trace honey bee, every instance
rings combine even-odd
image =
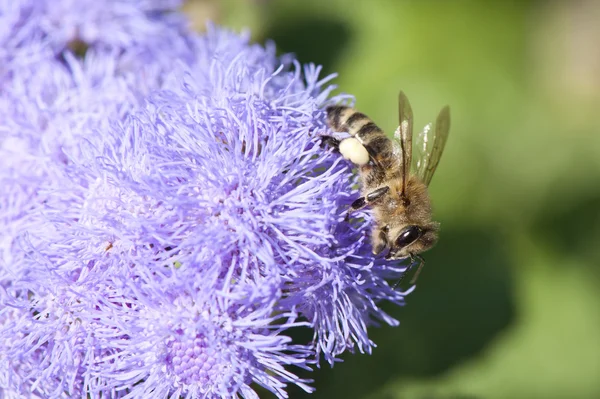
[[[348,106],[336,105],[327,107],[327,123],[334,132],[347,132],[351,136],[340,141],[332,136],[324,136],[324,141],[338,149],[342,156],[358,166],[361,185],[361,196],[350,205],[349,213],[368,206],[372,208],[375,222],[371,233],[372,253],[376,255],[388,248],[386,259],[411,259],[409,269],[418,262],[418,267],[410,284],[415,282],[425,262],[419,254],[431,248],[438,239],[439,223],[433,221],[428,186],[438,165],[448,137],[450,126],[450,111],[448,105],[441,110],[434,125],[429,124],[417,137],[415,145],[415,153],[413,158],[413,114],[407,96],[401,91],[399,95],[399,125],[392,140],[366,115]]]

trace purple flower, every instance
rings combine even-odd
[[[152,6],[160,2],[110,1],[95,13],[96,2],[63,1],[54,3],[26,1],[0,3],[0,18],[10,22],[0,36],[4,46],[0,99],[0,216],[0,390],[5,397],[78,397],[177,398],[258,397],[253,388],[258,384],[283,399],[290,382],[310,391],[309,382],[296,377],[297,368],[314,368],[322,357],[330,364],[347,349],[369,353],[374,345],[367,336],[367,326],[379,322],[398,324],[377,306],[384,299],[402,305],[405,294],[392,289],[385,280],[398,278],[405,268],[372,258],[368,236],[371,220],[366,212],[346,222],[346,210],[357,194],[350,164],[320,145],[319,135],[327,132],[323,105],[349,98],[331,95],[330,76],[320,80],[318,66],[301,66],[290,57],[276,58],[274,47],[249,44],[249,39],[212,26],[204,37],[185,31],[181,16]],[[311,342],[294,342],[288,333],[295,328],[310,328],[315,332]],[[69,46],[75,33],[86,45],[85,56],[77,56]]]

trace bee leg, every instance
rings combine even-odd
[[[350,205],[350,212],[352,211],[356,211],[361,209],[368,205],[366,198],[367,197],[361,197],[357,199]]]
[[[349,137],[342,140],[336,138],[332,136],[322,135],[321,138],[321,148],[329,147],[336,153],[341,154],[344,158],[349,160],[356,165],[361,166],[368,164],[372,157],[372,150],[363,145],[359,139],[354,137]]]
[[[344,220],[347,222],[349,220],[351,212],[359,210],[367,206],[367,202],[365,197],[361,197],[353,201],[353,202],[347,212]]]
[[[365,207],[374,203],[379,200],[390,190],[388,186],[384,186],[377,189],[363,197],[356,199],[350,206],[350,208],[347,213],[345,219],[347,221],[351,212],[359,210]]]
[[[363,197],[358,198],[351,204],[349,212],[360,210],[366,206],[374,203],[381,199],[386,193],[390,190],[388,186],[384,186],[379,188],[375,190]]]
[[[358,166],[363,166],[368,164],[371,159],[371,155],[366,147],[362,143],[358,138],[354,137],[349,137],[340,141],[338,149],[340,154],[346,159],[350,160],[353,163]]]
[[[369,193],[366,197],[366,201],[370,204],[375,202],[382,198],[384,195],[388,193],[390,189],[388,186],[384,186],[377,189]]]
[[[335,152],[339,153],[339,150],[340,140],[332,136],[320,136],[321,138],[321,145],[320,143],[321,148],[327,147],[332,148]]]

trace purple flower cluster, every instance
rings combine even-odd
[[[384,299],[402,305],[405,294],[392,289],[386,280],[398,278],[405,268],[374,259],[370,253],[368,213],[345,221],[347,207],[357,195],[350,165],[335,154],[320,147],[319,135],[327,132],[323,105],[349,98],[330,96],[329,78],[319,79],[319,67],[299,65],[292,57],[277,57],[274,48],[251,44],[247,35],[240,35],[212,26],[204,36],[189,32],[184,18],[175,9],[179,1],[135,0],[0,0],[0,396],[7,398],[256,398],[258,385],[285,399],[290,382],[310,391],[309,382],[295,376],[298,368],[310,369],[324,359],[331,364],[344,351],[369,352],[374,345],[367,336],[367,326],[381,321],[393,325],[398,323],[377,306]],[[303,342],[291,339],[290,330],[312,329],[314,339]]]

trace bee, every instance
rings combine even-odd
[[[351,136],[340,141],[332,136],[324,136],[324,141],[338,149],[342,156],[357,165],[361,184],[361,196],[350,205],[349,213],[369,206],[372,210],[375,221],[371,235],[373,255],[377,255],[388,249],[386,259],[411,259],[409,270],[418,260],[418,267],[410,284],[415,282],[425,262],[419,254],[431,248],[438,240],[439,223],[432,220],[432,210],[428,191],[428,187],[442,155],[450,131],[450,111],[448,105],[441,110],[434,125],[429,124],[417,137],[413,153],[413,113],[407,96],[401,91],[399,95],[399,125],[392,140],[366,115],[350,107],[341,105],[330,106],[326,108],[328,126],[335,132],[347,132]]]

